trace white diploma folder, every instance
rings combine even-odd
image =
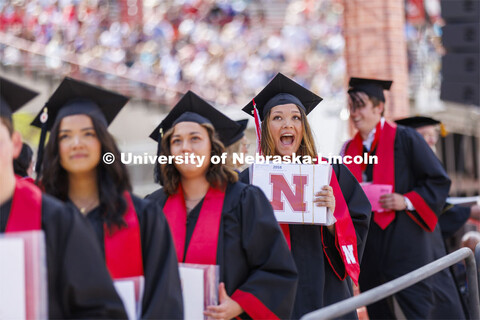
[[[219,269],[219,265],[207,265],[183,263],[179,263],[179,271],[182,289],[184,308],[184,319],[201,320],[206,319],[203,313],[207,306],[218,304]]]
[[[0,319],[48,319],[47,270],[44,231],[31,231],[29,232],[19,232],[5,233],[0,235]]]
[[[333,216],[333,212],[329,212],[326,207],[317,207],[313,202],[315,193],[321,191],[323,186],[329,185],[331,177],[331,166],[327,164],[318,164],[314,165],[304,164],[254,164],[251,168],[251,178],[252,184],[257,186],[263,191],[273,207],[276,219],[279,223],[294,224],[308,224],[331,225],[336,221]]]
[[[115,288],[123,303],[129,320],[135,320],[141,318],[144,287],[144,281],[145,281],[143,276],[138,276],[136,277],[122,278],[114,280],[114,284]]]

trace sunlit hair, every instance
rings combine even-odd
[[[210,185],[216,188],[220,188],[226,185],[226,183],[235,183],[238,179],[238,174],[226,165],[221,163],[217,164],[212,164],[209,158],[205,161],[209,161],[210,165],[206,173],[206,178]],[[162,178],[160,182],[163,186],[165,193],[169,195],[176,193],[180,181],[181,175],[175,167],[174,164],[170,164],[162,164],[160,170]],[[199,124],[207,130],[211,145],[211,156],[217,155],[220,156],[225,152],[225,148],[223,144],[218,138],[212,125],[208,124]],[[173,127],[165,133],[161,141],[161,148],[160,155],[169,156],[171,155],[170,148],[170,141],[175,128]]]
[[[314,140],[307,118],[305,111],[301,108],[297,107],[301,114],[301,120],[303,132],[303,136],[299,148],[296,152],[296,155],[304,156],[317,157],[317,152],[315,146]],[[273,108],[272,107],[267,113],[262,122],[262,131],[261,148],[264,155],[277,155],[275,149],[275,143],[273,138],[268,128],[268,126],[270,119],[270,115]]]
[[[11,119],[3,116],[0,116],[0,120],[4,125],[6,127],[8,131],[11,137],[14,131],[13,124]]]
[[[358,109],[364,108],[367,103],[368,99],[372,102],[373,107],[375,107],[379,106],[382,101],[375,97],[371,97],[366,94],[365,92],[359,91],[354,91],[350,90],[349,92],[348,90],[348,104],[350,112],[354,112]],[[384,113],[385,109],[384,109],[381,114],[383,117]]]
[[[103,214],[108,227],[126,225],[123,217],[126,212],[127,204],[123,196],[124,191],[131,191],[130,179],[125,165],[120,161],[116,161],[111,164],[107,165],[100,158],[97,168],[97,184],[99,192],[100,209]],[[64,201],[68,201],[69,188],[68,173],[62,166],[60,162],[59,145],[59,130],[61,121],[57,121],[51,131],[50,138],[46,146],[42,172],[42,178],[41,182],[46,192]],[[90,117],[97,137],[101,145],[101,154],[109,152],[113,154],[116,159],[120,159],[120,152],[116,145],[113,137],[108,131],[104,124],[95,118]]]
[[[234,164],[233,159],[233,154],[236,153],[240,153],[240,151],[243,141],[242,143],[242,139],[240,139],[226,148],[227,156],[226,161],[226,165],[233,169],[235,169],[240,166],[236,164]]]

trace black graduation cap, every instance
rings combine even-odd
[[[38,93],[22,86],[12,82],[0,76],[0,115],[7,118],[11,120],[12,114],[38,95]]]
[[[397,124],[409,127],[414,128],[414,129],[426,126],[435,125],[440,124],[441,122],[435,119],[429,117],[419,116],[413,116],[415,117],[411,117],[400,119],[395,121]]]
[[[235,134],[233,138],[228,141],[226,147],[227,147],[233,144],[241,139],[245,135],[244,132],[246,130],[248,123],[248,119],[237,120],[236,122],[240,127],[236,134]]]
[[[445,137],[448,133],[444,125],[441,121],[429,117],[419,116],[413,116],[415,117],[411,117],[400,119],[395,121],[397,124],[413,128],[414,129],[432,125],[440,125],[440,136]]]
[[[37,175],[41,167],[43,156],[43,150],[47,131],[51,130],[55,123],[67,116],[78,114],[86,114],[101,121],[105,126],[109,125],[127,102],[129,98],[120,94],[80,81],[66,77],[45,104],[45,105],[32,122],[31,125],[41,128],[41,132],[36,167]]]
[[[253,112],[254,108],[254,103],[259,112],[259,116],[262,121],[270,109],[278,105],[288,104],[292,103],[303,109],[308,115],[323,99],[309,90],[282,74],[278,73],[263,90],[248,103],[242,110],[252,116],[254,116]]]
[[[385,90],[389,90],[393,82],[394,81],[386,80],[371,79],[351,77],[349,83],[349,92],[358,92],[358,91],[366,93],[370,97],[375,97],[384,102],[385,102],[385,99],[383,91]]]
[[[48,100],[31,124],[41,128],[45,127],[47,131],[51,129],[56,121],[60,121],[63,117],[76,114],[85,114],[96,118],[108,126],[113,120],[130,98],[81,81],[66,77]]]
[[[159,143],[159,152],[163,134],[178,123],[188,121],[195,122],[200,124],[209,123],[213,125],[220,139],[224,145],[228,145],[228,142],[240,131],[240,125],[235,122],[219,111],[207,102],[191,91],[188,91],[176,104],[165,118],[155,129],[149,136],[151,138]]]
[[[180,122],[195,122],[201,124],[209,123],[214,126],[219,138],[226,147],[229,141],[237,134],[240,129],[240,125],[235,122],[219,111],[192,91],[188,91],[177,103],[170,111],[169,113],[155,129],[149,137],[157,142],[157,156],[161,151],[161,140],[166,132]],[[154,169],[154,181],[163,184],[160,171],[162,170],[157,162]]]

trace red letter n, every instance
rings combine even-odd
[[[307,182],[307,175],[297,175],[293,176],[293,183],[295,186],[295,193],[293,192],[288,183],[285,179],[283,175],[273,174],[270,177],[270,182],[272,185],[272,192],[273,194],[271,204],[274,210],[283,211],[284,209],[284,205],[281,194],[283,193],[286,199],[292,207],[293,211],[302,212],[306,211],[306,204],[303,197],[304,195],[304,189]]]

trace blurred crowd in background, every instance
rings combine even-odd
[[[344,39],[342,33],[342,20],[343,6],[339,0],[312,1],[308,0],[287,1],[275,0],[262,2],[262,7],[251,8],[254,3],[247,0],[231,1],[198,0],[166,1],[154,3],[144,2],[142,22],[129,24],[120,21],[117,7],[114,1],[100,0],[40,0],[0,1],[0,31],[31,41],[38,46],[45,45],[45,66],[50,69],[72,68],[58,59],[72,55],[78,58],[81,65],[104,66],[116,74],[138,79],[148,79],[153,76],[157,85],[175,92],[184,92],[189,89],[199,92],[206,98],[224,105],[242,105],[261,87],[278,72],[295,75],[296,80],[323,96],[343,95],[345,82]],[[271,21],[266,22],[267,10],[279,5],[286,9],[281,13],[279,27],[272,27]],[[9,52],[4,54],[4,64],[17,64],[20,55],[14,48],[8,47]],[[90,73],[95,72],[86,68],[77,72]]]

